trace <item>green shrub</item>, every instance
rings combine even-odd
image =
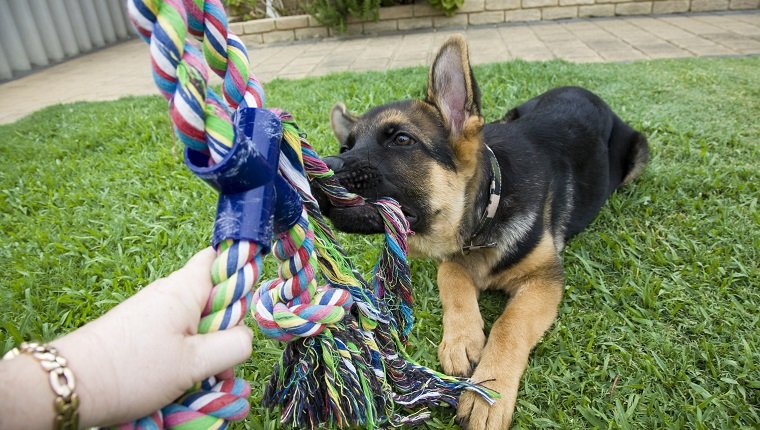
[[[230,21],[241,21],[266,18],[266,0],[223,0],[225,9]],[[281,16],[285,16],[300,15],[305,13],[303,5],[308,0],[273,0],[272,8]]]
[[[337,31],[341,32],[345,31],[348,18],[352,16],[366,21],[378,19],[379,9],[383,0],[316,0],[305,6],[306,11],[322,24]]]
[[[314,0],[303,8],[318,21],[325,26],[344,33],[349,17],[353,17],[365,21],[374,21],[378,19],[380,6],[391,6],[401,4],[411,4],[415,0]],[[464,0],[427,0],[432,6],[441,10],[448,16],[453,15],[456,10],[463,5]]]
[[[464,4],[464,0],[428,0],[430,4],[434,7],[443,11],[447,16],[451,16]]]
[[[260,8],[257,0],[224,0],[223,3],[225,7],[228,17],[243,21],[252,19],[263,18],[265,17],[264,10],[261,6]]]
[[[288,2],[279,1],[275,3],[274,7],[280,14],[285,16],[300,13],[302,10],[314,17],[319,23],[339,32],[344,32],[350,17],[365,21],[374,21],[378,19],[380,7],[414,3],[414,0],[312,0],[304,3],[300,0],[292,0]],[[224,5],[229,16],[235,20],[245,20],[265,18],[265,0],[223,0]],[[442,11],[449,16],[453,15],[457,9],[463,5],[464,0],[427,0],[432,6]],[[421,2],[426,0],[416,0]]]

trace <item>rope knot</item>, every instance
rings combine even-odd
[[[326,287],[317,287],[316,274],[317,261],[314,249],[314,234],[309,225],[307,212],[303,211],[300,221],[288,231],[278,235],[273,250],[274,256],[280,261],[279,278],[262,284],[253,297],[255,309],[255,318],[262,332],[267,336],[282,341],[288,341],[298,337],[310,337],[321,333],[328,326],[342,320],[346,312],[350,311],[353,301],[351,294],[345,290]]]

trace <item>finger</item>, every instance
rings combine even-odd
[[[212,247],[207,247],[192,256],[181,270],[186,271],[190,276],[201,278],[208,278],[210,281],[210,272],[213,262],[216,257],[216,253]]]
[[[192,336],[187,339],[194,358],[190,361],[193,365],[192,373],[195,381],[200,381],[210,376],[218,374],[250,358],[252,351],[253,332],[246,326],[240,325],[229,329],[211,333]]]
[[[188,288],[184,288],[185,291],[190,291],[193,295],[194,302],[201,306],[205,305],[211,292],[213,285],[211,278],[211,269],[213,262],[216,257],[216,253],[210,246],[193,255],[183,267],[169,276],[177,280],[171,284],[178,284]]]

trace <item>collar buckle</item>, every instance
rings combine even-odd
[[[462,252],[466,255],[473,251],[475,251],[483,249],[495,248],[498,244],[496,242],[492,242],[480,245],[476,245],[471,242],[471,244],[466,246],[462,247]]]

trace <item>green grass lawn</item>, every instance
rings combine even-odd
[[[498,119],[508,108],[558,85],[582,85],[601,95],[621,117],[649,136],[652,154],[648,170],[635,184],[615,194],[589,229],[573,240],[565,252],[566,289],[558,320],[534,352],[520,389],[514,428],[639,428],[760,428],[760,131],[760,57],[582,65],[515,62],[474,68],[483,93],[483,110],[488,120]],[[188,173],[174,146],[164,100],[156,96],[101,103],[81,103],[47,108],[11,125],[0,126],[0,224],[4,239],[0,245],[0,353],[24,339],[51,339],[93,319],[156,278],[181,266],[189,255],[208,244],[215,208],[213,191]],[[320,154],[333,154],[338,148],[329,130],[328,113],[333,103],[342,100],[356,112],[394,99],[423,96],[427,74],[423,67],[382,73],[348,74],[267,84],[268,106],[282,106],[294,113]],[[435,285],[435,264],[418,260],[412,264],[417,321],[411,335],[410,352],[421,362],[437,368],[436,350],[441,336],[441,312]],[[252,411],[245,428],[275,428],[276,417],[257,404],[282,345],[257,336],[253,357],[239,369],[253,385]],[[380,246],[376,238],[342,236],[346,248],[364,270],[369,272]],[[507,302],[501,294],[486,294],[480,304],[489,326]],[[436,410],[428,428],[455,428],[450,410]]]

